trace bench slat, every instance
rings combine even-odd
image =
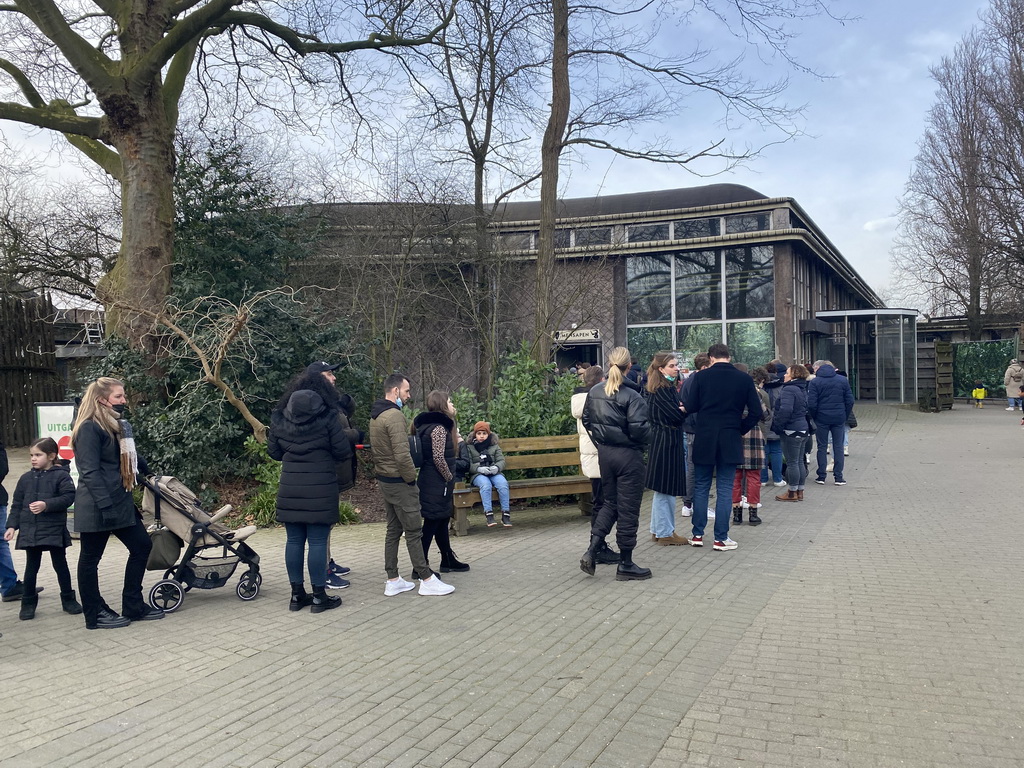
[[[506,469],[525,469],[570,466],[580,466],[580,452],[563,451],[555,453],[523,455],[505,456]]]
[[[578,449],[579,443],[579,434],[568,435],[499,439],[499,445],[504,453],[527,451],[547,451],[571,449]]]

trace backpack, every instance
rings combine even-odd
[[[419,435],[415,433],[409,436],[409,444],[410,454],[415,468],[421,468],[423,464],[423,454],[421,441]]]

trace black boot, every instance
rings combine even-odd
[[[732,513],[732,521],[737,524],[741,524],[743,520],[743,510],[742,505],[733,506]]]
[[[83,610],[81,606],[77,601],[76,594],[74,590],[60,592],[62,608],[64,612],[73,615],[77,615],[82,614]]]
[[[470,566],[458,560],[453,550],[449,549],[446,554],[443,555],[441,559],[440,571],[443,573],[456,572],[464,572],[470,570]]]
[[[597,555],[603,541],[603,537],[592,534],[589,546],[580,561],[581,570],[591,576],[595,575],[595,562]]]
[[[596,564],[616,564],[620,562],[620,557],[619,553],[612,550],[606,542],[602,541],[601,545],[596,555],[595,560]]]
[[[341,606],[343,600],[339,597],[327,594],[324,586],[313,587],[313,592],[311,606],[311,613],[318,613]]]
[[[653,576],[651,569],[639,567],[632,562],[632,551],[623,548],[620,553],[621,561],[617,569],[616,576],[616,581],[643,580],[649,579]]]
[[[289,611],[298,611],[313,604],[313,596],[308,594],[305,590],[303,583],[291,583],[291,597],[289,607]]]
[[[23,596],[21,600],[21,608],[19,614],[19,620],[32,620],[35,616],[38,599],[37,595],[30,596]]]
[[[757,508],[752,506],[749,509],[749,514],[748,521],[750,526],[755,526],[761,524],[761,520],[758,515]]]

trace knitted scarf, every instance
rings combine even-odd
[[[124,488],[128,491],[132,491],[135,487],[138,470],[138,460],[135,441],[131,425],[125,419],[118,419],[120,431],[119,445],[120,451],[120,472]]]

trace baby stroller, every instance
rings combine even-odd
[[[222,587],[230,580],[240,562],[249,566],[236,585],[236,596],[245,601],[253,600],[258,594],[262,580],[259,569],[259,555],[244,541],[256,531],[256,526],[247,526],[234,531],[218,522],[232,510],[230,505],[224,506],[212,515],[204,511],[196,495],[176,478],[168,476],[154,477],[143,479],[143,509],[155,518],[149,532],[154,538],[154,550],[147,565],[148,570],[167,569],[162,580],[153,586],[149,594],[149,605],[170,613],[181,607],[186,592],[192,589],[214,589]],[[177,560],[181,546],[185,547],[183,555]],[[168,540],[174,543],[168,548]]]

